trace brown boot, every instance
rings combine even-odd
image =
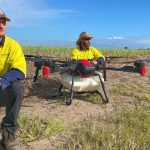
[[[18,142],[16,134],[9,131],[5,129],[2,129],[2,139],[1,143],[3,146],[5,150],[21,150],[21,148],[19,144],[19,140]]]

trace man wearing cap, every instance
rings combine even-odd
[[[90,45],[90,41],[93,37],[94,36],[90,36],[87,32],[82,32],[79,36],[78,40],[76,42],[77,47],[72,50],[71,54],[71,58],[72,60],[76,60],[85,59],[90,60],[95,64],[100,63],[98,64],[103,65],[105,60],[105,58],[101,53],[100,51],[95,48],[91,46]]]
[[[12,21],[5,15],[5,14],[1,9],[0,12],[0,106],[2,106],[6,107],[6,114],[3,119],[1,124],[2,134],[1,146],[2,146],[7,150],[13,150],[20,149],[19,147],[18,149],[19,144],[16,139],[16,132],[18,125],[17,119],[18,117],[18,113],[19,113],[22,102],[24,89],[23,85],[21,81],[25,79],[26,73],[26,63],[22,49],[20,45],[14,40],[10,38],[5,35],[6,31],[6,22]]]

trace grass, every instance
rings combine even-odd
[[[148,70],[146,74],[148,75],[146,76],[150,78],[150,71]]]
[[[43,55],[50,56],[56,56],[63,59],[65,58],[69,58],[70,54],[72,48],[56,47],[50,47],[34,46],[24,46],[23,49],[23,51],[27,54]],[[150,55],[150,50],[148,49],[126,49],[128,50],[122,49],[99,49],[104,55],[115,56],[124,56],[131,57],[135,56],[144,57],[149,57]]]
[[[149,126],[150,122],[150,110],[142,107],[139,108],[135,107],[137,108],[132,108],[124,109],[113,114],[109,117],[104,119],[104,118],[97,117],[99,118],[91,118],[82,123],[79,127],[74,130],[74,134],[72,138],[70,141],[62,146],[61,149],[72,150],[93,150],[91,149],[98,150],[149,150],[150,146],[150,130]]]
[[[46,56],[54,56],[64,60],[64,59],[68,59],[69,57],[69,53],[70,55],[71,48],[57,47],[44,47],[36,46],[38,47],[34,46],[36,47],[32,46],[24,46],[23,49],[24,53],[27,54],[37,55]]]
[[[26,142],[37,140],[45,137],[48,138],[64,130],[65,128],[64,124],[62,122],[58,122],[54,121],[51,117],[48,116],[44,118],[41,118],[37,116],[33,118],[29,118],[28,116],[24,115],[20,115],[18,121],[19,119],[19,125],[20,125],[19,129],[21,141]]]
[[[121,56],[132,57],[139,56],[143,57],[144,56],[149,57],[150,55],[150,50],[148,49],[126,49],[128,50],[122,49],[100,49],[100,51],[106,55],[115,56]]]
[[[101,96],[98,94],[90,94],[89,98],[89,102],[93,103],[94,104],[103,105],[103,102]]]
[[[141,84],[140,81],[138,84],[138,81],[135,81],[135,82],[129,85],[128,85],[124,83],[120,83],[116,84],[113,90],[114,93],[124,96],[129,96],[133,98],[139,102],[148,102],[148,103],[150,102],[150,98],[149,89],[150,87],[146,85],[146,82],[144,85],[144,80]]]

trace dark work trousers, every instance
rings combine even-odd
[[[22,82],[19,80],[12,82],[12,85],[11,85],[4,90],[3,91],[0,87],[0,106],[2,106],[6,107],[6,114],[3,119],[1,124],[1,128],[4,129],[4,128],[9,131],[12,132],[16,132],[16,130],[18,126],[17,117],[18,119],[18,113],[19,113],[23,98],[24,88]]]

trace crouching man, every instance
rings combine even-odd
[[[22,49],[20,45],[14,40],[10,38],[5,35],[6,31],[6,23],[10,21],[10,20],[1,9],[0,12],[0,105],[6,107],[6,113],[1,123],[2,135],[1,146],[5,148],[3,149],[10,150],[18,150],[22,148],[18,147],[19,145],[16,135],[18,124],[17,120],[20,109],[22,102],[24,89],[21,81],[25,79],[26,71],[26,63]]]

